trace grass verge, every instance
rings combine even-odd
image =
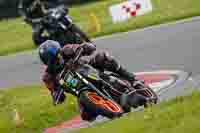
[[[128,116],[112,121],[97,125],[96,127],[89,128],[81,130],[75,133],[79,133],[104,133],[102,132],[111,133],[199,133],[200,127],[199,125],[200,121],[200,112],[199,114],[200,106],[199,100],[200,98],[200,92],[196,92],[189,96],[176,98],[176,99],[169,102],[163,103],[160,105],[148,109],[143,112],[138,112],[130,114]]]
[[[36,86],[28,86],[11,89],[0,91],[0,130],[1,133],[37,133],[42,132],[45,128],[54,126],[59,123],[68,119],[69,119],[78,113],[75,99],[71,96],[69,95],[65,103],[61,105],[56,106],[56,107],[52,105],[51,97],[49,96],[48,91],[47,89],[40,85]],[[15,115],[18,114],[18,116]]]
[[[134,18],[126,22],[117,24],[113,24],[110,16],[108,12],[108,7],[111,5],[124,1],[125,0],[99,0],[99,2],[96,2],[74,7],[70,9],[70,15],[77,24],[92,37],[95,37],[110,34],[117,32],[122,32],[135,29],[162,23],[194,16],[200,16],[200,0],[152,0],[153,6],[153,12],[149,13],[145,15]],[[35,48],[31,40],[31,29],[28,25],[22,24],[22,19],[15,19],[13,20],[4,21],[0,22],[0,36],[1,36],[0,40],[1,44],[0,49],[0,55],[6,55],[8,54]],[[98,33],[95,29],[94,20],[91,19],[91,13],[94,13],[96,15],[101,26],[101,31]]]
[[[65,103],[56,107],[52,105],[48,90],[41,85],[36,85],[34,86],[28,86],[13,88],[14,89],[2,90],[0,92],[0,132],[5,133],[37,133],[42,132],[45,128],[54,126],[60,123],[69,119],[78,114],[76,100],[71,96],[69,94]],[[103,123],[91,128],[83,129],[76,133],[100,133],[104,132],[127,133],[139,132],[142,133],[153,133],[157,132],[168,133],[178,133],[176,132],[187,133],[189,132],[194,133],[198,133],[200,129],[199,125],[200,121],[200,112],[199,114],[200,106],[199,100],[200,98],[200,92],[194,92],[192,95],[184,97],[180,97],[168,102],[163,102],[163,103],[152,108],[149,108],[143,111],[139,112],[131,113],[124,117],[108,122]],[[18,112],[18,117],[17,119],[16,112]]]

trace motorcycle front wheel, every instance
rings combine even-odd
[[[101,115],[111,119],[118,117],[119,117],[123,114],[123,110],[120,105],[118,105],[115,101],[108,99],[106,99],[100,96],[95,92],[87,91],[82,91],[79,97],[79,101],[86,112],[82,113],[92,114],[94,116],[96,116]],[[82,117],[84,120],[83,116]]]

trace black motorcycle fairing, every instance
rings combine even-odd
[[[99,73],[99,71],[94,68],[90,65],[86,64],[82,64],[84,65],[80,65],[82,66],[77,70],[76,71],[81,74],[85,77],[89,79],[98,80],[100,80]]]

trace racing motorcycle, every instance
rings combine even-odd
[[[137,93],[147,98],[147,102],[151,103],[156,104],[158,99],[156,94],[151,88],[144,84],[140,84],[140,87],[134,88],[129,84],[129,82],[122,78],[118,75],[114,73],[110,72],[101,72],[97,70],[88,64],[82,63],[78,63],[82,50],[80,49],[75,59],[67,65],[60,74],[60,79],[59,83],[63,86],[60,90],[60,96],[62,92],[67,92],[77,97],[82,119],[89,121],[95,120],[98,115],[104,116],[111,119],[122,116],[122,114],[126,113],[130,111],[132,107],[125,102],[124,101],[124,97],[129,93]]]
[[[62,5],[57,7],[48,9],[45,14],[45,15],[41,20],[41,26],[51,39],[52,40],[58,41],[61,45],[62,46],[64,46],[66,44],[80,44],[84,42],[81,36],[85,38],[87,38],[80,28],[72,22],[71,18],[67,15],[68,13],[68,11],[64,5]]]

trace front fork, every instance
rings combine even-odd
[[[78,93],[79,96],[81,92],[85,90],[91,89],[98,93],[99,95],[100,96],[106,99],[110,99],[98,89],[90,82],[83,77],[83,76],[76,72],[76,76],[77,75],[79,79],[82,79],[80,80],[84,82],[83,83],[89,88],[83,89],[81,89]]]

